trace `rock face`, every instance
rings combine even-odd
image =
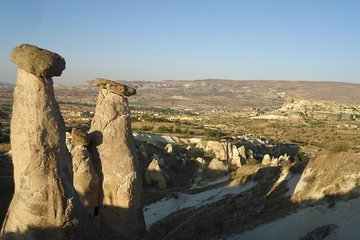
[[[11,122],[11,142],[14,170],[15,192],[7,213],[1,232],[1,239],[93,239],[96,235],[72,185],[71,173],[69,169],[72,160],[65,144],[65,126],[56,101],[51,76],[60,75],[65,65],[65,61],[58,54],[29,45],[22,45],[12,50],[11,59],[20,66],[14,93],[14,99]]]
[[[99,179],[94,167],[87,147],[88,141],[88,134],[80,129],[73,128],[72,133],[72,138],[74,146],[71,152],[72,157],[73,169],[73,181],[74,187],[78,194],[81,202],[85,208],[88,214],[93,220],[98,214],[99,210],[100,192],[100,188]]]
[[[136,92],[132,88],[110,81],[102,80],[96,83],[101,88],[98,96],[95,113],[91,126],[90,132],[91,140],[90,148],[92,157],[97,164],[95,167],[101,170],[100,176],[102,183],[102,200],[100,208],[100,216],[106,235],[106,239],[139,239],[145,230],[142,209],[141,191],[142,187],[142,183],[138,160],[136,154],[135,145],[131,130],[130,114],[127,97],[124,97]],[[124,89],[124,91],[116,91],[113,89]]]

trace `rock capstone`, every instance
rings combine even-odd
[[[95,81],[95,85],[103,89],[106,89],[113,93],[124,96],[131,96],[136,94],[136,89],[117,82],[101,78],[97,78]]]
[[[84,146],[88,146],[89,142],[89,137],[87,133],[86,132],[79,128],[73,128],[71,132],[71,136],[72,140],[71,142],[74,146],[78,146],[80,145]]]
[[[20,67],[18,68],[25,70],[26,72],[39,77],[43,77],[47,78],[55,76],[61,76],[62,72],[65,68],[66,64],[64,58],[56,53],[50,51],[45,49],[39,48],[36,46],[28,44],[23,44],[14,48],[11,54],[11,60]]]

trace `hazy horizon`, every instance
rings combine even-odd
[[[135,82],[139,81],[144,82],[153,82],[174,81],[208,81],[206,80],[213,81],[211,80],[217,81],[215,80],[224,81],[269,81],[280,82],[299,82],[320,83],[337,83],[342,84],[340,83],[347,84],[360,84],[360,82],[356,82],[336,81],[330,81],[324,80],[320,81],[314,80],[293,80],[285,79],[281,80],[275,79],[232,79],[210,78],[206,78],[204,79],[167,79],[151,80],[131,79],[133,80],[121,79],[109,79],[107,80],[120,81]],[[61,77],[53,77],[54,83],[56,85],[72,86],[76,86],[84,84],[86,82],[90,81],[94,81],[96,78],[79,82],[61,82]],[[0,83],[15,85],[15,80],[14,82],[6,81],[1,81],[0,79]]]
[[[2,25],[0,43],[0,82],[15,83],[17,66],[10,61],[10,51],[16,46],[22,43],[29,43],[58,53],[65,58],[67,66],[61,77],[55,79],[55,83],[70,85],[78,84],[99,77],[115,80],[122,80],[136,81],[218,79],[243,80],[262,80],[322,81],[360,83],[360,49],[358,45],[360,38],[360,2],[352,0],[342,1],[312,1],[308,0],[293,2],[283,0],[271,1],[257,0],[251,1],[164,1],[64,1],[60,2],[39,0],[28,2],[17,0],[3,0],[0,9],[0,18]]]

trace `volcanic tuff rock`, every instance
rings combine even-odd
[[[165,173],[160,166],[159,162],[155,159],[154,158],[148,167],[145,173],[145,179],[146,183],[150,185],[153,184],[162,189],[166,189],[167,187],[167,183],[165,175]]]
[[[88,134],[84,131],[78,128],[73,128],[71,132],[71,139],[72,137],[71,143],[75,146],[81,145],[86,146],[88,146],[89,142],[89,138]]]
[[[61,76],[62,72],[65,68],[65,59],[56,53],[43,49],[33,45],[27,44],[23,44],[14,48],[11,54],[11,59],[14,63],[18,65],[20,69],[22,69],[31,74],[36,76],[41,77],[49,78],[55,76]]]
[[[81,202],[85,208],[88,214],[92,219],[98,215],[98,211],[100,198],[99,179],[97,172],[94,167],[92,161],[90,154],[86,146],[89,142],[87,133],[79,129],[72,128],[72,140],[75,146],[71,151],[72,157],[73,169],[74,187],[78,193]]]
[[[228,173],[228,166],[225,161],[222,161],[216,158],[212,159],[204,173],[204,178],[207,180],[212,180],[226,176]]]
[[[90,133],[91,138],[90,149],[92,157],[101,171],[102,189],[103,193],[100,211],[100,216],[108,238],[120,239],[124,238],[129,239],[139,239],[145,230],[142,209],[141,191],[142,185],[141,175],[138,164],[138,159],[136,154],[135,145],[131,130],[130,115],[128,100],[123,96],[134,94],[128,87],[111,81],[101,80],[102,81],[98,84],[101,88],[98,96],[95,113],[91,126]],[[125,89],[117,94],[114,89]]]
[[[265,154],[261,163],[264,165],[270,165],[271,163],[271,158],[269,154]]]
[[[131,96],[136,94],[136,89],[122,84],[118,83],[114,81],[108,80],[101,78],[97,78],[95,81],[95,85],[103,89],[106,89],[116,94],[124,96]]]
[[[54,91],[51,76],[60,75],[65,65],[64,59],[55,53],[29,45],[21,45],[13,50],[11,56],[14,62],[20,64],[14,94],[14,99],[11,122],[11,136],[12,156],[14,168],[15,192],[1,231],[1,239],[89,239],[94,238],[94,231],[73,187],[71,177],[71,158],[65,144],[65,126],[57,103],[54,96]]]

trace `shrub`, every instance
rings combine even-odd
[[[301,151],[299,151],[294,157],[294,162],[297,163],[306,162],[310,159],[308,155],[305,153]]]
[[[248,158],[247,160],[247,164],[252,165],[254,165],[258,164],[257,160],[253,158]]]
[[[154,126],[145,125],[141,127],[140,130],[141,131],[152,131],[154,128]]]
[[[214,129],[205,129],[204,134],[206,138],[214,140],[218,140],[224,135],[221,131]]]
[[[152,122],[173,122],[165,118],[161,117],[157,117],[153,116],[155,117],[148,115],[145,115],[141,116],[141,119],[145,121]]]
[[[131,122],[134,122],[132,123],[136,122],[140,122],[138,117],[136,116],[132,116],[131,118]]]
[[[174,131],[174,127],[172,126],[168,127],[163,125],[161,127],[160,125],[157,129],[157,132],[160,133],[173,133]]]

